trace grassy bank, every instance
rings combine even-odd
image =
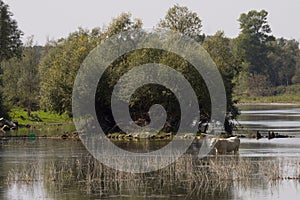
[[[261,96],[245,95],[235,96],[235,99],[237,99],[239,103],[300,103],[300,85],[292,85],[288,86],[280,86],[268,89],[271,91],[269,91],[270,95],[266,96]]]
[[[283,95],[265,96],[240,96],[235,98],[238,99],[238,103],[244,104],[249,103],[286,103],[300,103],[300,95],[296,95],[286,94],[288,95]]]
[[[72,119],[67,116],[68,115],[64,113],[60,115],[59,114],[47,111],[40,110],[34,111],[31,112],[30,116],[27,115],[27,111],[21,108],[12,108],[10,112],[9,111],[9,116],[10,116],[12,120],[16,120],[20,123],[19,124],[29,125],[46,124],[60,123],[58,124],[68,123],[72,122]]]
[[[18,121],[19,127],[17,130],[12,130],[5,133],[1,132],[0,136],[9,137],[33,137],[31,138],[40,137],[60,137],[63,135],[74,132],[76,130],[72,120],[68,115],[64,113],[61,115],[52,112],[40,110],[30,112],[32,113],[28,117],[27,111],[21,108],[14,107],[10,110],[9,115],[12,120]]]

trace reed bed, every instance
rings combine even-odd
[[[171,195],[180,188],[183,192],[189,196],[198,195],[212,195],[216,193],[228,192],[235,184],[241,187],[249,187],[258,181],[263,181],[265,184],[274,183],[283,179],[284,175],[284,166],[287,164],[279,160],[257,160],[235,156],[208,157],[201,160],[191,154],[186,154],[174,163],[158,171],[137,174],[124,172],[115,170],[104,165],[89,155],[85,155],[75,158],[54,159],[49,161],[33,161],[21,167],[11,169],[7,177],[7,183],[21,181],[30,182],[39,181],[51,188],[59,191],[74,185],[79,189],[87,193],[97,193],[104,197],[113,194],[134,195],[138,194],[150,196],[154,194],[166,194]],[[295,173],[295,177],[300,177],[300,162],[294,167]],[[122,163],[129,166],[135,163]]]

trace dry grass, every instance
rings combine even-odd
[[[104,197],[110,193],[115,193],[119,194],[124,192],[128,195],[133,195],[143,193],[146,189],[148,194],[153,194],[170,193],[174,192],[174,188],[182,187],[187,194],[192,195],[200,195],[211,194],[229,191],[233,184],[237,184],[247,188],[259,180],[263,181],[267,184],[276,182],[282,180],[284,176],[283,163],[278,160],[255,160],[248,158],[243,158],[236,156],[231,156],[209,157],[201,160],[189,154],[181,157],[179,160],[165,168],[154,172],[137,174],[118,171],[105,166],[95,159],[88,155],[77,158],[61,160],[52,160],[43,165],[36,162],[27,165],[17,169],[11,169],[7,177],[7,182],[10,183],[16,181],[42,181],[51,188],[55,188],[56,191],[75,184],[81,190],[87,193],[97,193]],[[298,177],[300,177],[300,162],[295,169]]]

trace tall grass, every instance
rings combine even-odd
[[[49,161],[42,165],[34,162],[20,168],[11,169],[7,177],[7,183],[22,181],[31,182],[39,181],[42,182],[50,188],[54,188],[56,192],[75,185],[80,190],[88,194],[95,193],[100,194],[103,196],[111,194],[122,194],[127,195],[146,194],[171,194],[180,187],[188,196],[211,195],[229,192],[235,183],[247,188],[259,181],[267,184],[271,182],[274,183],[284,179],[284,174],[283,163],[278,160],[255,160],[248,158],[242,158],[235,156],[209,157],[201,160],[189,154],[183,156],[174,163],[163,169],[153,172],[137,174],[118,171],[108,167],[102,164],[89,155],[86,155],[79,158],[68,159],[62,160],[58,159]],[[296,168],[299,178],[299,164]],[[135,163],[123,163],[129,166]]]

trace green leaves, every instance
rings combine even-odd
[[[243,34],[255,36],[256,37],[262,41],[264,41],[268,38],[268,34],[271,33],[271,29],[267,22],[267,18],[268,12],[264,10],[259,11],[253,10],[252,10],[247,13],[248,14],[245,13],[241,14],[240,18],[238,20],[240,23],[240,28]]]
[[[227,99],[227,107],[229,111],[231,111],[234,116],[237,114],[234,100],[233,99],[233,91],[235,84],[234,80],[239,74],[239,67],[240,63],[237,57],[235,57],[233,45],[231,39],[225,37],[224,32],[219,31],[214,35],[206,38],[202,45],[206,49],[217,66],[222,76],[226,91]]]
[[[251,10],[247,14],[243,13],[238,20],[240,23],[241,32],[238,37],[236,43],[240,52],[238,56],[243,57],[244,61],[249,63],[249,69],[247,69],[249,73],[255,73],[262,74],[266,73],[267,63],[268,63],[267,56],[267,42],[275,39],[268,34],[271,33],[271,29],[267,22],[267,17],[268,13],[264,10],[257,12],[259,11]]]
[[[90,52],[93,49],[106,38],[123,31],[131,29],[140,28],[142,24],[139,19],[131,20],[131,14],[127,13],[123,13],[119,17],[112,20],[108,27],[104,28],[104,30],[94,29],[91,31],[85,30],[80,28],[77,32],[71,33],[67,39],[63,39],[51,49],[49,51],[46,56],[42,60],[39,69],[41,77],[41,103],[40,101],[42,107],[60,113],[66,112],[71,113],[72,109],[71,103],[73,86],[77,71],[85,58]],[[105,53],[110,54],[109,50]],[[108,82],[112,81],[110,78]],[[113,49],[117,51],[119,49]]]
[[[41,95],[41,106],[47,109],[58,112],[58,113],[69,112],[71,113],[71,101],[72,91],[73,85],[77,71],[81,64],[84,59],[96,44],[94,39],[92,43],[90,39],[96,37],[94,32],[92,36],[87,30],[80,29],[76,32],[70,34],[68,38],[63,41],[56,46],[49,50],[48,54],[43,58],[39,67],[39,71],[41,80],[40,86],[41,85],[40,91]]]
[[[38,67],[42,52],[42,46],[33,46],[33,36],[29,40],[24,48],[23,53],[21,58],[13,58],[7,61],[2,61],[3,75],[3,94],[11,106],[20,106],[26,108],[30,112],[34,106],[37,107],[39,99],[39,84]]]
[[[196,40],[197,41],[202,41],[204,37],[205,36],[201,35],[201,30],[202,26],[201,21],[197,14],[197,13],[191,11],[186,7],[182,7],[178,5],[174,5],[173,7],[168,10],[167,14],[164,19],[162,19],[158,25],[158,27],[163,28],[167,28],[171,30],[179,32]]]
[[[9,11],[9,7],[1,0],[0,1],[0,62],[6,59],[12,58],[12,57],[21,55],[21,51],[22,43],[20,39],[20,37],[24,34],[18,29],[17,22],[13,19],[12,18],[13,14]]]
[[[20,57],[22,53],[22,42],[19,38],[24,34],[18,29],[17,22],[13,19],[12,18],[13,14],[9,11],[9,6],[6,4],[1,0],[0,1],[0,74],[1,76],[2,66],[2,61],[7,60],[16,56],[16,57]],[[3,105],[2,91],[0,91],[0,117],[2,116],[6,116],[7,114]],[[0,86],[2,86],[2,82],[0,77]]]

